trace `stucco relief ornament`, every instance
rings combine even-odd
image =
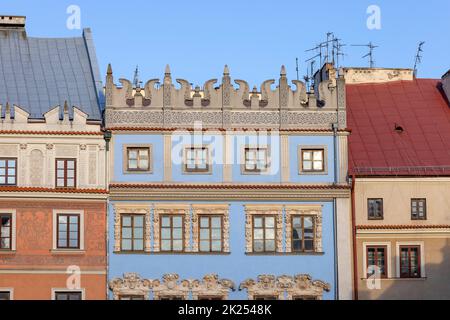
[[[52,144],[46,144],[46,149],[48,150],[52,150],[54,147],[54,145]]]
[[[153,293],[155,301],[165,297],[177,297],[181,298],[185,300],[188,299],[189,291],[189,281],[185,280],[179,282],[179,275],[175,273],[172,273],[163,275],[162,279],[163,279],[162,283],[158,280],[153,281]]]
[[[202,281],[200,280],[194,280],[190,282],[190,287],[192,292],[192,296],[194,300],[198,300],[199,297],[206,296],[220,297],[222,299],[227,299],[230,290],[234,291],[235,287],[234,283],[230,280],[226,279],[219,279],[218,274],[209,274],[204,276]]]
[[[112,279],[109,283],[109,287],[113,292],[113,299],[118,300],[121,295],[141,295],[148,299],[150,290],[153,286],[153,281],[148,279],[144,279],[140,277],[137,273],[125,273],[122,278],[116,278]]]
[[[27,144],[20,144],[20,149],[23,150],[27,149]]]

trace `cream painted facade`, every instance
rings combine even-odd
[[[359,299],[450,299],[450,207],[450,178],[435,178],[416,177],[412,178],[356,178],[354,191],[356,230],[357,279]],[[377,283],[372,280],[367,280],[366,272],[367,268],[367,246],[381,246],[386,248],[386,259],[387,277]],[[399,248],[406,245],[420,246],[420,278],[400,278],[400,255]],[[383,220],[368,220],[368,199],[383,199]],[[411,199],[426,199],[426,220],[411,220]]]

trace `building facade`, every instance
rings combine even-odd
[[[359,299],[449,299],[450,261],[450,204],[448,200],[450,184],[450,111],[445,89],[448,79],[448,74],[441,80],[413,78],[413,70],[391,69],[349,69],[343,70],[346,82],[348,125],[352,132],[349,141],[349,165],[353,183],[352,194],[353,202],[355,249],[355,291]]]
[[[82,37],[62,39],[28,37],[25,30],[25,17],[2,17],[0,37],[1,52],[0,57],[2,76],[0,80],[0,210],[1,231],[0,252],[0,299],[35,300],[106,299],[106,211],[107,207],[106,162],[106,145],[101,128],[102,116],[100,105],[102,90],[90,30],[84,30]]]
[[[232,84],[228,66],[224,69],[221,84],[216,87],[217,79],[208,80],[202,88],[192,88],[188,80],[176,79],[180,87],[173,84],[171,71],[167,65],[162,83],[157,79],[148,80],[142,88],[120,78],[120,87],[114,83],[112,69],[109,65],[106,81],[105,126],[111,132],[109,178],[110,182],[108,269],[108,282],[111,299],[352,299],[351,250],[350,190],[347,180],[347,138],[345,105],[338,105],[336,96],[343,94],[342,79],[324,82],[316,94],[307,91],[304,83],[294,80],[295,90],[290,88],[283,66],[276,88],[272,88],[275,80],[264,81],[259,90],[255,87],[251,90],[247,81],[235,80],[237,88]]]

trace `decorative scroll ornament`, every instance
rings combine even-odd
[[[252,279],[248,279],[244,281],[239,285],[239,290],[247,289],[248,300],[253,300],[259,296],[272,297],[278,300],[283,300],[284,296],[284,290],[278,287],[276,277],[272,275],[263,274],[258,276],[256,281]]]
[[[192,281],[190,285],[192,294],[192,299],[197,300],[203,297],[212,297],[219,298],[223,300],[227,299],[230,290],[235,291],[235,284],[231,280],[225,279],[219,279],[218,274],[209,274],[204,276],[202,281],[198,280]]]
[[[178,299],[187,300],[189,295],[190,284],[188,280],[179,281],[179,275],[174,273],[166,274],[162,276],[162,282],[156,279],[153,283],[153,296],[154,300],[159,300],[167,298],[174,298]]]
[[[153,286],[153,281],[151,280],[141,278],[137,273],[125,273],[122,278],[116,278],[112,279],[109,283],[109,287],[112,291],[114,300],[119,300],[121,296],[125,295],[142,296],[146,299],[150,298],[149,294],[151,289]]]

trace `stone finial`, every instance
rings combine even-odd
[[[7,102],[5,108],[5,120],[7,120],[11,119],[11,112],[9,102]]]
[[[165,68],[165,75],[170,75],[171,73],[170,67],[168,63]]]
[[[107,75],[112,75],[113,71],[112,73],[112,68],[111,63],[109,63],[107,69]]]
[[[223,75],[229,75],[230,73],[229,68],[227,64],[225,64],[224,68]]]
[[[64,103],[63,112],[63,121],[68,121],[69,119],[69,109],[67,99]]]
[[[281,68],[280,75],[282,76],[286,76],[287,72],[286,74],[286,69],[284,65],[282,65]]]

